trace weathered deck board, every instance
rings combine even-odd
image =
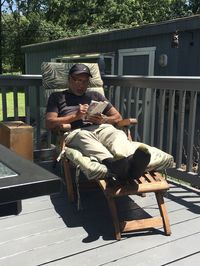
[[[190,263],[195,266],[199,264],[200,256],[200,250],[199,246],[200,240],[200,194],[177,186],[172,186],[169,192],[167,192],[165,200],[169,214],[172,231],[172,236],[164,236],[163,229],[147,232],[133,233],[128,236],[123,236],[122,241],[116,241],[113,237],[113,229],[107,206],[105,200],[100,191],[87,192],[81,193],[84,210],[78,212],[75,204],[68,203],[65,194],[50,197],[46,196],[22,201],[23,212],[17,216],[8,216],[0,218],[0,266],[10,266],[61,265],[86,266],[104,265],[189,265]],[[136,196],[130,198],[126,197],[118,201],[120,213],[128,217],[134,214],[140,214],[137,204],[153,215],[158,212],[153,193],[144,198]]]

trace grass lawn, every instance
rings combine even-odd
[[[7,113],[8,117],[14,117],[14,107],[13,94],[12,92],[8,92],[7,95]],[[18,107],[19,111],[18,115],[21,116],[25,116],[25,94],[23,92],[19,92],[18,95]],[[2,102],[2,95],[0,92],[0,121],[4,120],[3,119]]]

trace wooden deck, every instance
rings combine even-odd
[[[85,191],[81,191],[81,198],[83,210],[77,211],[76,204],[70,204],[67,200],[65,191],[58,195],[46,196],[24,200],[22,203],[22,212],[17,216],[10,215],[0,217],[0,266],[58,265],[88,266],[101,265],[123,265],[127,266],[132,265],[139,265],[143,266],[148,265],[181,265],[191,265],[195,266],[199,265],[200,257],[200,192],[196,192],[186,188],[172,184],[170,189],[165,196],[165,200],[169,214],[172,232],[172,236],[165,236],[162,229],[158,229],[150,231],[133,233],[128,235],[124,235],[121,241],[116,241],[113,237],[113,229],[108,209],[105,200],[101,191],[97,189],[89,192]],[[150,194],[145,198],[137,196],[127,197],[118,200],[119,214],[128,217],[141,215],[143,212],[138,206],[151,213],[152,215],[158,213],[156,202],[153,194]]]

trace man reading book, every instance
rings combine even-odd
[[[135,145],[135,149],[131,144],[124,132],[115,128],[114,125],[123,118],[116,109],[104,96],[97,92],[87,90],[90,76],[91,78],[92,76],[88,67],[83,64],[74,64],[69,71],[69,89],[61,92],[55,92],[51,94],[48,100],[46,116],[46,124],[47,128],[52,129],[61,127],[64,124],[71,124],[72,129],[65,139],[67,146],[73,148],[77,149],[85,156],[92,156],[107,167],[110,173],[114,174],[116,178],[120,179],[127,178],[132,179],[137,178],[142,175],[150,161],[151,157],[150,153],[146,147],[142,145]],[[102,102],[106,101],[107,103],[105,108],[102,112],[94,113],[88,112],[88,109],[92,101]]]

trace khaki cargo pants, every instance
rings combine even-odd
[[[109,124],[103,124],[101,125],[93,125],[79,129],[74,130],[71,132],[66,134],[65,141],[67,146],[78,150],[85,156],[91,157],[95,157],[100,162],[105,159],[110,158],[119,158],[126,157],[134,153],[135,151],[141,144],[141,142],[129,141],[125,133],[121,130],[116,129],[115,127]],[[147,168],[149,170],[160,170],[168,168],[173,166],[173,157],[159,149],[150,146],[146,144],[142,144],[148,148],[151,155],[151,159],[149,164]]]

